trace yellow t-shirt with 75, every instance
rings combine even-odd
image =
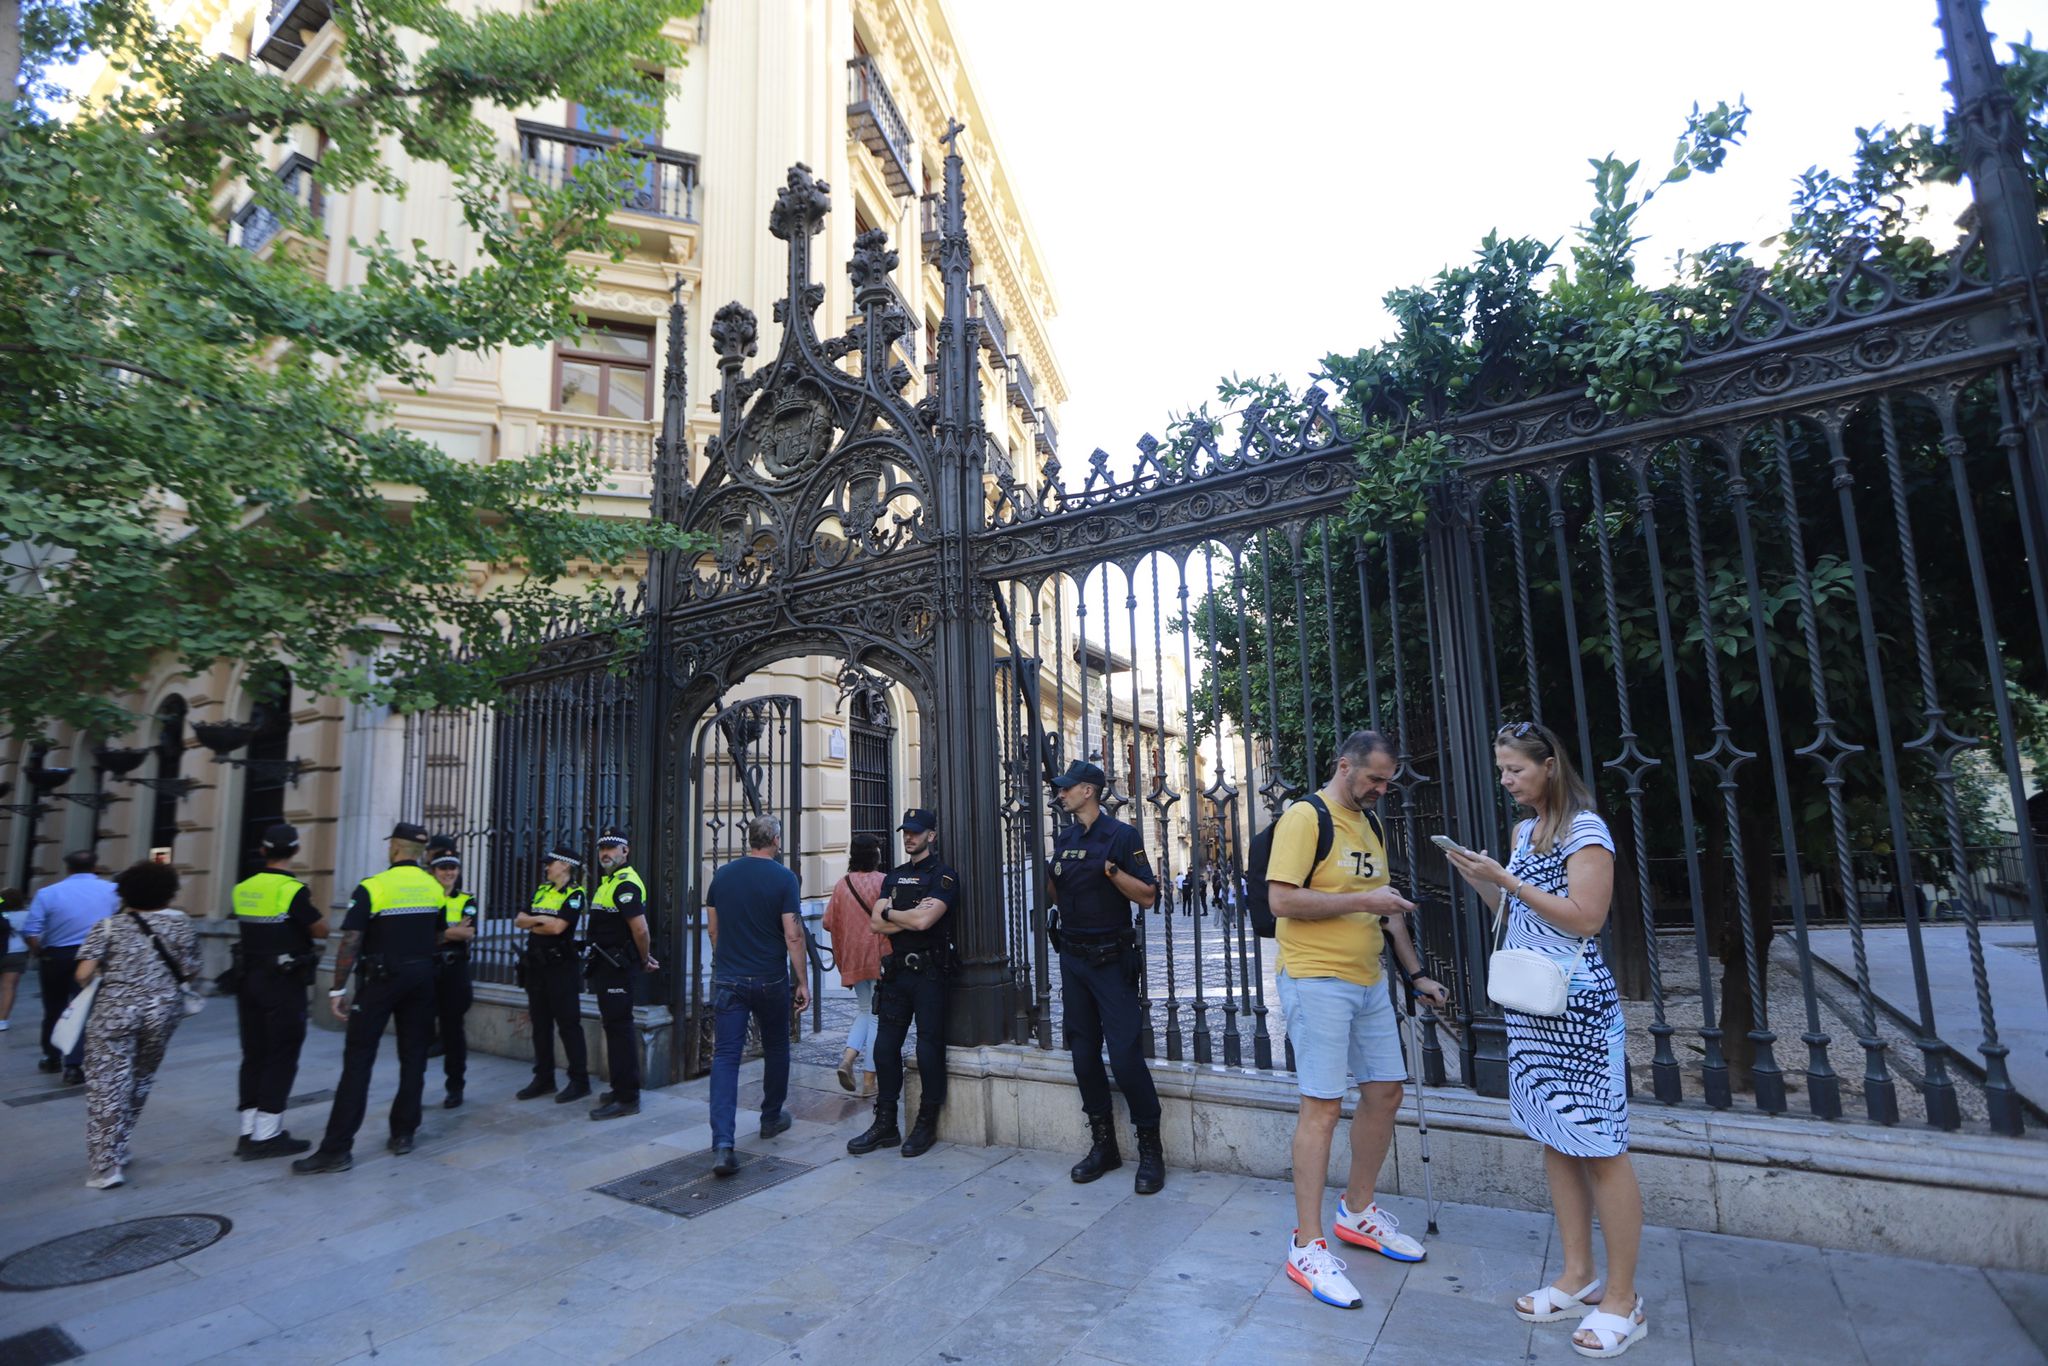
[[[1333,801],[1327,802],[1333,826],[1331,853],[1319,864],[1314,864],[1319,824],[1314,807],[1303,799],[1283,811],[1275,832],[1268,867],[1268,879],[1327,893],[1359,893],[1387,886],[1389,878],[1385,848],[1362,811],[1352,811]],[[1279,966],[1295,979],[1330,977],[1369,987],[1380,982],[1383,935],[1378,914],[1359,912],[1329,918],[1305,919],[1277,916],[1276,941],[1279,947]]]

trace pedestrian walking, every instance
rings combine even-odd
[[[173,1032],[184,1016],[180,987],[198,973],[197,939],[189,918],[169,906],[179,890],[179,875],[171,866],[142,862],[129,867],[109,886],[116,891],[118,913],[98,918],[76,949],[73,974],[80,989],[97,976],[103,976],[82,1036],[87,1093],[88,1188],[109,1189],[123,1185],[133,1132]]]
[[[545,857],[542,883],[536,890],[528,910],[515,917],[515,924],[529,933],[517,971],[527,997],[535,1060],[533,1079],[515,1095],[518,1100],[531,1100],[553,1092],[556,1103],[570,1103],[590,1095],[586,1044],[580,1017],[581,975],[574,934],[586,905],[586,888],[571,881],[582,873],[582,858],[571,846],[558,842]],[[568,1078],[559,1092],[555,1088],[554,1044],[559,1036]]]
[[[51,1030],[78,988],[75,978],[77,951],[94,925],[118,909],[119,899],[114,884],[95,875],[96,856],[91,850],[73,851],[63,857],[67,876],[42,888],[33,899],[20,930],[30,951],[37,956],[43,1013],[39,1070],[45,1072],[63,1071],[66,1085],[82,1084],[83,1035],[67,1057],[51,1047]]]
[[[462,860],[452,837],[436,836],[427,846],[428,868],[444,891],[444,916],[435,969],[435,1023],[443,1060],[445,1109],[459,1108],[464,1100],[467,1055],[466,1016],[474,1000],[469,957],[480,913],[475,896],[462,889]]]
[[[236,1006],[242,1056],[238,1082],[240,1133],[235,1152],[243,1161],[299,1154],[313,1146],[306,1140],[293,1138],[282,1124],[308,1026],[307,993],[318,967],[316,940],[326,939],[329,929],[306,884],[287,871],[300,848],[297,828],[281,823],[266,828],[260,845],[265,868],[234,886],[231,904],[239,932]]]
[[[791,1013],[808,1005],[798,877],[781,862],[782,824],[775,816],[756,816],[747,823],[748,853],[716,870],[705,897],[706,927],[713,951],[714,1048],[709,1099],[715,1174],[728,1177],[738,1170],[735,1143],[738,1073],[750,1018],[758,1026],[763,1048],[763,1092],[759,1138],[771,1139],[791,1126],[784,1104],[788,1093]]]
[[[27,899],[19,888],[9,887],[0,890],[0,1033],[11,1029],[10,1019],[20,979],[26,968],[29,956],[25,940],[19,938],[12,920],[26,909]]]
[[[399,1156],[415,1148],[434,1009],[436,952],[446,915],[446,896],[439,882],[420,865],[429,833],[417,823],[397,822],[388,841],[389,866],[354,887],[334,961],[333,987],[328,994],[332,1014],[346,1023],[343,1069],[319,1149],[293,1163],[295,1173],[310,1174],[347,1171],[352,1165],[352,1142],[366,1114],[370,1084],[385,1027],[395,1020],[400,1074],[389,1116],[388,1150]],[[353,1005],[347,1001],[351,976],[358,980]]]
[[[1322,1234],[1322,1202],[1331,1147],[1344,1096],[1354,1080],[1360,1092],[1352,1126],[1350,1172],[1332,1230],[1340,1241],[1406,1264],[1424,1260],[1425,1251],[1375,1199],[1376,1181],[1391,1143],[1407,1070],[1392,1000],[1382,980],[1382,949],[1387,945],[1420,996],[1439,1006],[1446,1000],[1442,985],[1426,975],[1401,916],[1415,907],[1389,885],[1387,848],[1373,808],[1392,781],[1397,762],[1391,745],[1377,732],[1359,730],[1342,742],[1331,778],[1320,791],[1283,812],[1273,830],[1266,872],[1267,898],[1276,921],[1277,987],[1294,1056],[1300,1099],[1291,1155],[1297,1220],[1286,1258],[1287,1275],[1319,1300],[1343,1308],[1362,1308],[1362,1299]]]
[[[861,834],[852,839],[847,872],[833,886],[823,918],[842,983],[855,992],[857,1008],[836,1076],[844,1090],[872,1096],[876,1088],[874,991],[881,972],[880,961],[887,948],[886,937],[875,933],[871,925],[885,879],[881,867],[882,842],[875,835]],[[856,1085],[856,1072],[863,1079]]]
[[[1497,731],[1494,752],[1502,788],[1530,816],[1515,827],[1511,859],[1505,867],[1481,851],[1447,848],[1448,862],[1495,914],[1495,934],[1505,949],[1535,952],[1559,967],[1568,983],[1561,1012],[1542,1015],[1505,1005],[1510,1113],[1518,1128],[1544,1146],[1545,1170],[1564,1254],[1560,1275],[1516,1302],[1518,1317],[1537,1324],[1579,1317],[1572,1345],[1584,1357],[1619,1357],[1648,1334],[1635,1282],[1643,1216],[1640,1188],[1630,1160],[1624,1024],[1615,983],[1597,942],[1611,907],[1614,865],[1613,838],[1555,732],[1529,720]],[[1607,1258],[1605,1282],[1595,1272],[1591,1227],[1597,1213]]]
[[[946,987],[954,966],[951,913],[958,901],[958,874],[936,855],[937,817],[930,809],[908,810],[899,828],[907,860],[885,875],[870,927],[889,940],[875,997],[877,1021],[874,1049],[878,1084],[875,1117],[869,1129],[846,1144],[848,1153],[859,1155],[899,1143],[903,1157],[919,1157],[937,1142],[937,1123],[947,1095],[945,1028]],[[916,1048],[921,1089],[918,1111],[907,1138],[899,1133],[897,1114],[904,1078],[902,1049],[914,1020],[918,1036]]]
[[[630,863],[630,846],[624,830],[609,826],[598,839],[598,856],[603,875],[592,903],[588,921],[589,985],[597,1000],[605,1038],[610,1086],[591,1113],[592,1120],[609,1120],[639,1113],[641,1088],[640,1043],[633,1015],[637,986],[644,973],[650,973],[660,966],[652,953],[649,927],[652,908],[645,882]]]
[[[1049,873],[1057,908],[1051,941],[1059,953],[1066,1038],[1091,1137],[1091,1149],[1069,1172],[1073,1182],[1087,1184],[1122,1166],[1103,1051],[1107,1043],[1111,1069],[1124,1098],[1139,1147],[1133,1190],[1150,1195],[1163,1188],[1165,1178],[1159,1098],[1141,1047],[1145,1009],[1140,988],[1143,960],[1134,907],[1151,907],[1160,890],[1137,830],[1103,811],[1100,801],[1108,780],[1099,766],[1078,759],[1052,784],[1072,821],[1056,838]]]

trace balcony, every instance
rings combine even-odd
[[[905,120],[897,107],[873,57],[863,53],[849,61],[849,130],[881,162],[883,175],[892,194],[901,199],[915,193],[914,145]]]
[[[253,199],[234,214],[229,231],[229,242],[253,253],[262,251],[285,227],[284,221],[271,209]],[[312,173],[318,163],[300,153],[293,152],[279,167],[276,173],[288,196],[296,200],[318,222],[324,207],[322,195]]]
[[[993,360],[1000,366],[1009,351],[1006,326],[986,285],[976,285],[971,297],[974,314],[982,324],[981,342],[990,352]]]
[[[279,0],[271,9],[266,35],[256,49],[257,59],[279,70],[288,69],[302,53],[309,37],[327,25],[331,20],[330,0]]]
[[[699,158],[685,152],[634,144],[630,155],[643,163],[640,173],[628,186],[620,209],[693,225],[698,221]],[[527,173],[549,188],[559,188],[573,177],[578,166],[626,143],[613,136],[520,120],[518,126],[521,159]]]
[[[608,469],[623,475],[649,476],[653,468],[654,445],[659,429],[659,423],[588,415],[549,412],[539,415],[539,443],[543,447],[585,448]]]
[[[1037,410],[1037,428],[1035,443],[1037,451],[1043,456],[1055,456],[1057,452],[1057,433],[1055,425],[1046,409],[1041,408]]]
[[[1034,389],[1026,364],[1021,356],[1011,356],[1009,367],[1008,398],[1011,406],[1021,409],[1027,422],[1035,421],[1038,408]]]
[[[939,196],[935,192],[922,195],[920,202],[920,240],[923,260],[928,266],[937,264],[942,236],[942,222]]]

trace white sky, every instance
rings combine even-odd
[[[1062,310],[1052,328],[1071,393],[1060,423],[1061,457],[1071,471],[1102,445],[1125,467],[1137,436],[1211,393],[1219,374],[1281,372],[1299,380],[1321,355],[1383,339],[1382,295],[1467,259],[1485,232],[1565,238],[1590,206],[1587,158],[1612,151],[1660,174],[1692,104],[1749,98],[1749,135],[1718,174],[1667,187],[1645,213],[1643,258],[1661,267],[1678,247],[1763,237],[1783,224],[1794,177],[1812,163],[1845,170],[1857,125],[1938,118],[1946,103],[1934,0],[1730,0],[1708,7],[1600,0],[1438,0],[1434,3],[1171,0],[954,0],[950,7],[964,56],[1041,246]],[[2002,39],[2048,32],[2048,0],[1990,0],[1986,23]]]

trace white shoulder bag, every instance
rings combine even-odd
[[[77,1045],[84,1030],[101,985],[102,975],[96,975],[68,1004],[52,1027],[50,1037],[51,1045],[61,1055],[68,1056]]]
[[[1488,959],[1487,994],[1492,1001],[1506,1009],[1533,1016],[1555,1017],[1566,1013],[1571,981],[1584,957],[1588,940],[1581,938],[1579,950],[1568,967],[1533,949],[1503,947],[1508,894],[1504,891],[1495,915],[1493,951]]]

